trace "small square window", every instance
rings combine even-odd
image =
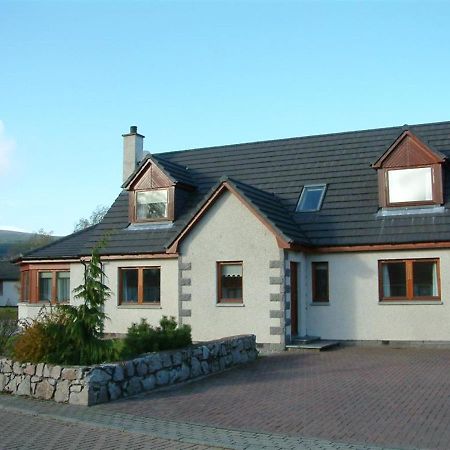
[[[218,303],[243,303],[243,267],[242,262],[217,262],[218,288]]]
[[[322,204],[326,189],[326,185],[311,185],[307,186],[304,186],[299,199],[296,210],[297,212],[316,211],[320,210]]]
[[[161,276],[161,272],[160,267],[141,267],[137,268],[119,268],[119,304],[124,304],[128,305],[137,304],[160,304],[161,298],[161,288],[160,284]]]

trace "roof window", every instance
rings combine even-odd
[[[322,205],[325,194],[326,189],[326,185],[305,185],[302,191],[296,208],[296,212],[316,211],[320,210]]]

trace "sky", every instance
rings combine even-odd
[[[120,192],[122,168],[122,135],[134,124],[145,137],[144,149],[153,153],[201,147],[389,126],[450,120],[450,2],[424,1],[180,1],[43,1],[0,0],[0,228],[33,232],[41,229],[59,236],[71,233],[80,217],[88,217],[98,205],[110,205]]]

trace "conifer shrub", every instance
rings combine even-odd
[[[85,264],[84,282],[74,290],[76,298],[85,300],[80,306],[68,305],[57,305],[41,312],[37,319],[25,325],[23,330],[15,340],[12,350],[12,356],[20,361],[41,362],[60,364],[91,365],[111,360],[114,356],[113,342],[103,339],[104,322],[107,317],[103,311],[103,307],[106,300],[110,295],[110,290],[103,282],[104,273],[101,264],[98,247],[95,247],[89,262]]]

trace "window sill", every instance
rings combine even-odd
[[[231,302],[227,303],[216,303],[216,306],[219,307],[244,307],[246,306],[242,303],[234,303]]]
[[[312,306],[330,306],[330,302],[329,301],[325,302],[327,301],[318,301],[316,302],[310,302],[309,305]]]
[[[162,309],[162,308],[161,304],[129,304],[131,305],[125,304],[116,305],[118,309]]]
[[[430,301],[422,300],[413,301],[415,300],[411,300],[409,301],[380,301],[379,300],[378,305],[443,305],[443,302],[439,300],[428,300]]]

